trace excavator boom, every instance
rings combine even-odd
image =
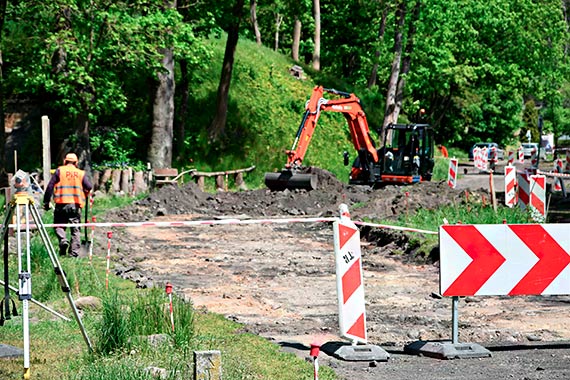
[[[305,110],[291,149],[286,151],[287,161],[283,170],[275,173],[265,173],[265,184],[270,190],[301,189],[314,190],[318,184],[315,175],[304,173],[303,161],[313,136],[321,111],[341,112],[347,120],[352,141],[357,152],[366,152],[373,162],[378,162],[378,154],[371,137],[366,117],[359,99],[353,94],[331,89],[327,89],[320,86],[316,86],[306,104]],[[340,97],[333,99],[327,99],[322,96],[326,93]]]

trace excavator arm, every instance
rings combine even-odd
[[[347,120],[351,137],[354,147],[358,152],[364,150],[370,154],[374,162],[378,162],[378,155],[372,139],[371,138],[367,120],[359,99],[355,95],[331,89],[326,89],[321,86],[314,87],[312,95],[306,105],[306,109],[297,133],[291,150],[286,151],[287,155],[287,163],[285,167],[288,169],[297,169],[301,168],[306,153],[311,141],[321,112],[325,111],[338,112],[343,114]],[[327,99],[323,98],[324,92],[341,96],[343,98],[337,99]]]
[[[353,94],[316,86],[306,104],[305,110],[291,149],[286,151],[287,161],[283,170],[276,173],[265,173],[265,184],[272,190],[294,189],[298,188],[311,190],[316,188],[316,179],[314,175],[303,173],[303,162],[317,125],[321,112],[326,111],[342,113],[347,121],[353,145],[360,156],[367,157],[361,162],[370,162],[377,163],[379,159],[377,151],[371,138],[367,120],[359,99]],[[324,93],[336,95],[341,98],[329,99],[323,98]],[[364,167],[356,170],[369,170]]]

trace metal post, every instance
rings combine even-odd
[[[23,378],[26,380],[30,378],[30,347],[29,324],[29,300],[31,297],[31,275],[28,267],[24,270],[23,254],[26,254],[25,264],[29,265],[29,240],[29,210],[27,204],[17,204],[16,212],[17,234],[16,232],[17,242],[18,270],[19,294],[19,298],[22,302],[22,315],[23,337],[24,365]],[[24,208],[24,213],[26,233],[26,246],[24,251],[22,244],[22,220],[21,209]]]
[[[459,297],[457,296],[453,296],[452,299],[452,343],[454,344],[458,344],[458,309]]]

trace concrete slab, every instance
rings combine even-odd
[[[388,361],[389,358],[389,354],[379,346],[367,344],[363,344],[353,345],[349,343],[341,342],[327,342],[321,346],[321,351],[329,355],[345,361]]]
[[[23,350],[9,345],[1,344],[0,345],[0,359],[12,359],[16,358],[23,357]]]
[[[420,355],[442,359],[455,359],[478,358],[490,357],[492,356],[490,351],[478,344],[474,343],[458,343],[454,344],[450,341],[419,341],[408,344],[404,348],[404,352],[412,354]]]

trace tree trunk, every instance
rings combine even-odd
[[[275,13],[275,33],[274,50],[277,51],[278,51],[279,45],[279,40],[280,26],[282,22],[283,18],[283,17],[281,14],[277,13]]]
[[[5,96],[4,92],[3,65],[3,59],[2,52],[0,49],[0,187],[8,187],[8,179],[6,167],[6,156],[5,147],[6,143],[5,126],[5,117],[4,100]],[[0,0],[0,45],[3,41],[3,27],[5,19],[7,0]]]
[[[417,1],[413,10],[411,19],[409,21],[409,25],[405,53],[402,62],[396,95],[395,112],[399,115],[401,111],[403,101],[407,75],[409,73],[411,65],[411,55],[413,51],[415,33],[416,31],[416,25],[419,15],[421,2]],[[415,122],[420,122],[416,118]]]
[[[180,97],[180,108],[178,112],[177,120],[174,125],[175,130],[174,132],[175,154],[176,160],[179,161],[183,160],[185,151],[185,129],[186,121],[188,118],[189,85],[188,61],[184,59],[180,61],[180,73],[181,77],[178,88],[178,92],[181,92]]]
[[[313,54],[312,63],[313,69],[320,71],[320,54],[321,48],[320,44],[321,44],[320,38],[321,30],[320,7],[320,0],[313,0],[313,8],[315,24],[314,41],[314,50]]]
[[[163,69],[157,73],[156,85],[153,97],[153,116],[151,141],[148,150],[147,158],[153,168],[165,168],[172,167],[173,149],[174,107],[175,84],[174,75],[174,65],[173,50],[171,47],[160,49],[162,56],[161,62]],[[163,5],[165,9],[177,9],[177,0],[163,0]]]
[[[233,13],[235,18],[233,23],[229,28],[222,69],[217,95],[216,107],[216,111],[214,119],[209,127],[208,134],[211,141],[215,141],[224,133],[227,116],[228,100],[236,48],[238,43],[240,22],[241,22],[244,0],[236,0]]]
[[[399,115],[399,110],[396,109],[396,101],[397,87],[399,78],[402,52],[402,38],[405,16],[405,1],[401,1],[396,11],[396,22],[394,42],[394,56],[391,68],[391,73],[388,85],[385,115],[382,127],[382,137],[386,126],[392,123],[396,123]]]
[[[368,83],[368,87],[369,89],[376,85],[377,81],[379,60],[381,51],[378,48],[375,52],[375,60]],[[388,7],[385,7],[382,14],[379,31],[378,36],[379,45],[382,45],[383,43],[385,32],[387,15],[388,13]]]
[[[250,0],[250,8],[251,22],[253,27],[254,33],[256,39],[256,43],[261,46],[262,45],[261,36],[257,19],[256,10],[256,0]]]
[[[173,50],[171,48],[162,50],[163,55],[162,64],[165,71],[157,73],[157,86],[154,94],[153,111],[152,134],[151,141],[148,152],[148,160],[151,164],[153,168],[166,168],[172,166],[173,128],[174,102],[175,83],[174,80],[174,67]]]
[[[293,34],[292,51],[291,49],[292,58],[295,62],[299,62],[299,52],[301,33],[302,24],[298,17],[299,16],[295,16]]]

